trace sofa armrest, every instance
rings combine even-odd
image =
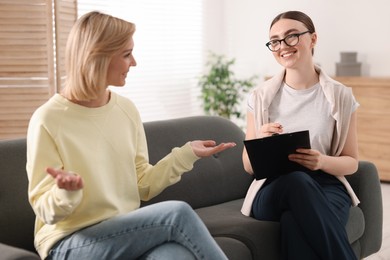
[[[0,260],[38,260],[40,259],[38,255],[32,252],[19,248],[18,248],[0,243]]]
[[[361,202],[357,207],[360,207],[364,215],[365,224],[364,233],[360,239],[361,251],[361,257],[365,257],[376,252],[380,249],[382,242],[383,212],[383,208],[381,188],[378,172],[376,167],[372,162],[366,161],[360,161],[358,171],[352,175],[346,177]]]

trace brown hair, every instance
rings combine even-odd
[[[298,21],[304,24],[307,29],[308,29],[310,33],[314,33],[315,32],[315,28],[314,24],[309,16],[302,12],[298,11],[287,11],[289,12],[285,12],[278,15],[274,18],[270,26],[270,30],[271,29],[273,25],[277,22],[282,19],[289,19]]]

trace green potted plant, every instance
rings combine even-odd
[[[243,94],[248,92],[255,84],[256,75],[251,77],[252,78],[241,80],[243,79],[237,79],[231,67],[235,64],[235,59],[228,59],[222,55],[218,55],[214,53],[210,53],[208,61],[206,65],[208,69],[206,73],[200,77],[198,84],[201,88],[201,97],[203,101],[203,108],[207,115],[216,115],[231,119],[235,118],[240,119],[242,115],[241,114],[240,104],[243,98]]]

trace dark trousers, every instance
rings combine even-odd
[[[349,243],[345,228],[348,219],[351,203],[351,199],[342,183],[335,177],[320,171],[309,172],[307,173],[298,171],[284,175],[272,180],[268,180],[259,191],[253,203],[252,212],[253,216],[258,220],[279,221],[281,230],[281,259],[301,259],[344,260],[357,259]]]

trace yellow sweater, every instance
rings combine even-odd
[[[111,217],[138,209],[140,205],[140,200],[148,200],[160,193],[164,188],[179,181],[183,173],[192,169],[194,163],[198,158],[193,152],[188,142],[182,148],[175,148],[165,157],[153,166],[149,164],[147,145],[143,125],[137,110],[131,101],[112,92],[110,102],[103,107],[93,108],[88,108],[73,103],[57,94],[35,111],[30,121],[27,138],[27,170],[29,181],[28,193],[30,203],[36,215],[35,232],[35,245],[37,250],[42,258],[46,257],[51,247],[60,239],[84,227],[94,224]],[[52,177],[45,172],[45,168],[49,166],[75,172],[82,176],[84,183],[84,189],[77,191],[66,191],[57,187]]]

